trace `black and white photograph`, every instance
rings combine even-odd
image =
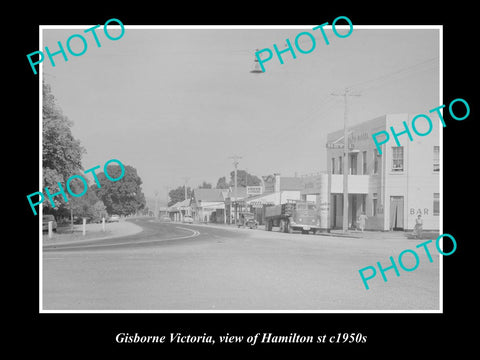
[[[9,191],[20,211],[5,209],[5,225],[15,224],[3,243],[16,246],[15,252],[4,252],[4,256],[17,260],[9,270],[16,287],[7,294],[16,312],[7,341],[17,350],[28,344],[52,357],[73,355],[144,358],[144,350],[155,357],[214,354],[309,356],[365,357],[438,355],[450,346],[461,352],[471,345],[470,312],[475,311],[475,272],[468,268],[476,264],[475,211],[476,97],[473,88],[477,76],[472,9],[461,3],[428,9],[406,4],[363,5],[360,11],[343,2],[329,8],[324,4],[276,4],[282,16],[269,4],[225,4],[215,10],[213,3],[166,7],[137,4],[87,7],[69,11],[52,3],[27,12],[13,50],[15,70],[3,69],[10,75],[23,74],[11,83],[21,91],[7,91],[7,103],[18,114],[7,121],[18,128],[7,135],[20,137],[6,145],[7,157],[17,163],[22,184]],[[15,153],[16,143],[26,148]]]
[[[43,46],[51,52],[40,65],[42,90],[42,188],[49,187],[41,204],[33,206],[42,213],[41,309],[45,311],[322,311],[441,311],[441,256],[433,243],[420,245],[441,235],[442,124],[437,114],[428,111],[442,105],[440,96],[442,55],[440,26],[354,27],[348,17],[339,17],[329,26],[293,26],[129,27],[115,19],[99,29],[48,27],[42,30]],[[65,43],[64,53],[57,49],[59,40]],[[97,46],[90,31],[94,31],[101,46]]]

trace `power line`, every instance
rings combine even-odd
[[[434,58],[430,58],[415,64],[403,67],[399,69],[389,73],[383,74],[375,78],[359,82],[355,84],[349,86],[350,89],[359,87],[364,91],[369,88],[376,86],[374,85],[370,86],[362,89],[362,85],[370,83],[380,82],[383,81],[387,81],[393,76],[413,70],[417,70],[417,68],[424,65],[439,59],[435,56]]]

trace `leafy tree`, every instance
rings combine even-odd
[[[73,122],[63,115],[61,109],[57,104],[54,96],[51,91],[51,86],[43,82],[43,109],[42,118],[43,122],[42,135],[42,156],[43,178],[43,187],[48,187],[52,193],[58,191],[58,181],[64,185],[67,179],[74,174],[83,169],[81,162],[82,156],[86,151],[81,145],[79,140],[75,139],[72,134],[71,129]],[[56,207],[60,206],[65,203],[62,196],[56,196],[54,200]],[[48,207],[52,206],[49,201],[45,201],[43,204]]]
[[[206,181],[202,181],[204,182],[197,188],[204,189],[210,189],[212,188],[212,184],[206,182]]]
[[[100,221],[103,217],[107,218],[108,214],[107,213],[106,207],[102,201],[100,200],[99,200],[91,206],[90,209],[88,216],[95,222]]]
[[[69,197],[68,205],[64,206],[72,210],[73,215],[80,217],[86,217],[95,222],[100,221],[102,218],[107,216],[106,208],[104,204],[97,196],[93,187],[89,187],[83,196],[77,197]],[[73,193],[77,194],[81,194],[84,190],[84,185],[79,179],[75,179],[70,182],[70,187]]]
[[[224,175],[223,177],[219,178],[217,182],[216,188],[219,189],[227,189],[229,188],[229,184],[227,183],[226,178]]]
[[[237,170],[237,186],[241,187],[252,186],[256,186],[261,185],[261,179],[254,175],[248,173],[247,171],[243,170]],[[230,175],[231,179],[230,184],[231,182],[231,186],[234,186],[234,182],[235,172],[231,171]]]
[[[261,179],[256,176],[249,173],[245,170],[237,170],[237,186],[241,187],[250,186],[256,186],[261,185]],[[226,177],[222,177],[218,179],[216,189],[227,189],[234,186],[235,180],[235,171],[231,171],[230,176],[230,180],[227,184]]]
[[[153,216],[153,211],[149,209],[149,207],[148,206],[144,207],[140,212],[140,215],[147,216]]]
[[[168,206],[171,206],[178,202],[184,201],[185,199],[185,186],[180,186],[175,189],[170,190],[169,193],[170,201],[168,202]],[[192,189],[189,187],[187,187],[187,198],[191,198],[192,194]]]
[[[96,195],[104,204],[109,214],[126,215],[134,214],[143,209],[146,205],[146,200],[143,192],[141,188],[142,181],[134,167],[125,164],[125,172],[123,177],[119,180],[114,182],[108,179],[103,172],[97,174],[98,179],[101,186],[99,189],[95,183],[90,189],[94,189]],[[108,173],[111,178],[119,178],[121,174],[121,167],[118,165],[108,165]]]

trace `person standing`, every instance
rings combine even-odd
[[[364,212],[363,212],[359,215],[358,219],[358,223],[361,231],[363,232],[365,227],[366,221],[367,217],[368,218]]]
[[[423,227],[423,220],[421,216],[421,214],[419,214],[416,219],[415,228],[414,226],[413,234],[417,239],[420,238],[421,238]]]

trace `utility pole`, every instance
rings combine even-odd
[[[187,185],[189,178],[190,177],[183,177],[184,181],[184,192],[185,190],[184,198],[185,202],[187,199]],[[184,213],[183,215],[181,209],[180,212],[180,217],[182,222],[183,220],[185,215],[187,215],[187,210],[184,211]]]
[[[165,215],[168,216],[169,216],[168,209],[169,205],[168,205],[170,201],[169,190],[170,190],[170,186],[164,186],[164,188],[166,192],[166,203],[165,207],[166,205]]]
[[[238,160],[242,158],[242,157],[237,155],[233,155],[233,156],[228,157],[233,160],[234,168],[235,166],[234,179],[234,188],[235,206],[235,210],[234,223],[236,226],[237,222],[237,199],[238,195],[237,186],[237,170],[239,162]]]
[[[184,199],[187,200],[187,182],[188,184],[189,177],[185,177],[183,178],[184,180],[184,191],[185,191],[184,195]]]
[[[246,192],[245,205],[245,209],[246,213],[248,211],[247,204],[247,198],[249,197],[248,192],[248,169],[245,169],[245,184]]]
[[[343,232],[348,232],[348,209],[349,205],[348,200],[348,175],[349,165],[348,160],[349,156],[348,129],[348,96],[360,96],[360,93],[351,93],[349,88],[345,88],[344,93],[333,93],[330,95],[337,96],[343,96],[345,101],[344,118],[344,137],[343,176],[343,222],[342,226]]]
[[[154,216],[155,218],[159,217],[158,206],[158,190],[156,190],[154,191],[155,199],[155,209]]]

